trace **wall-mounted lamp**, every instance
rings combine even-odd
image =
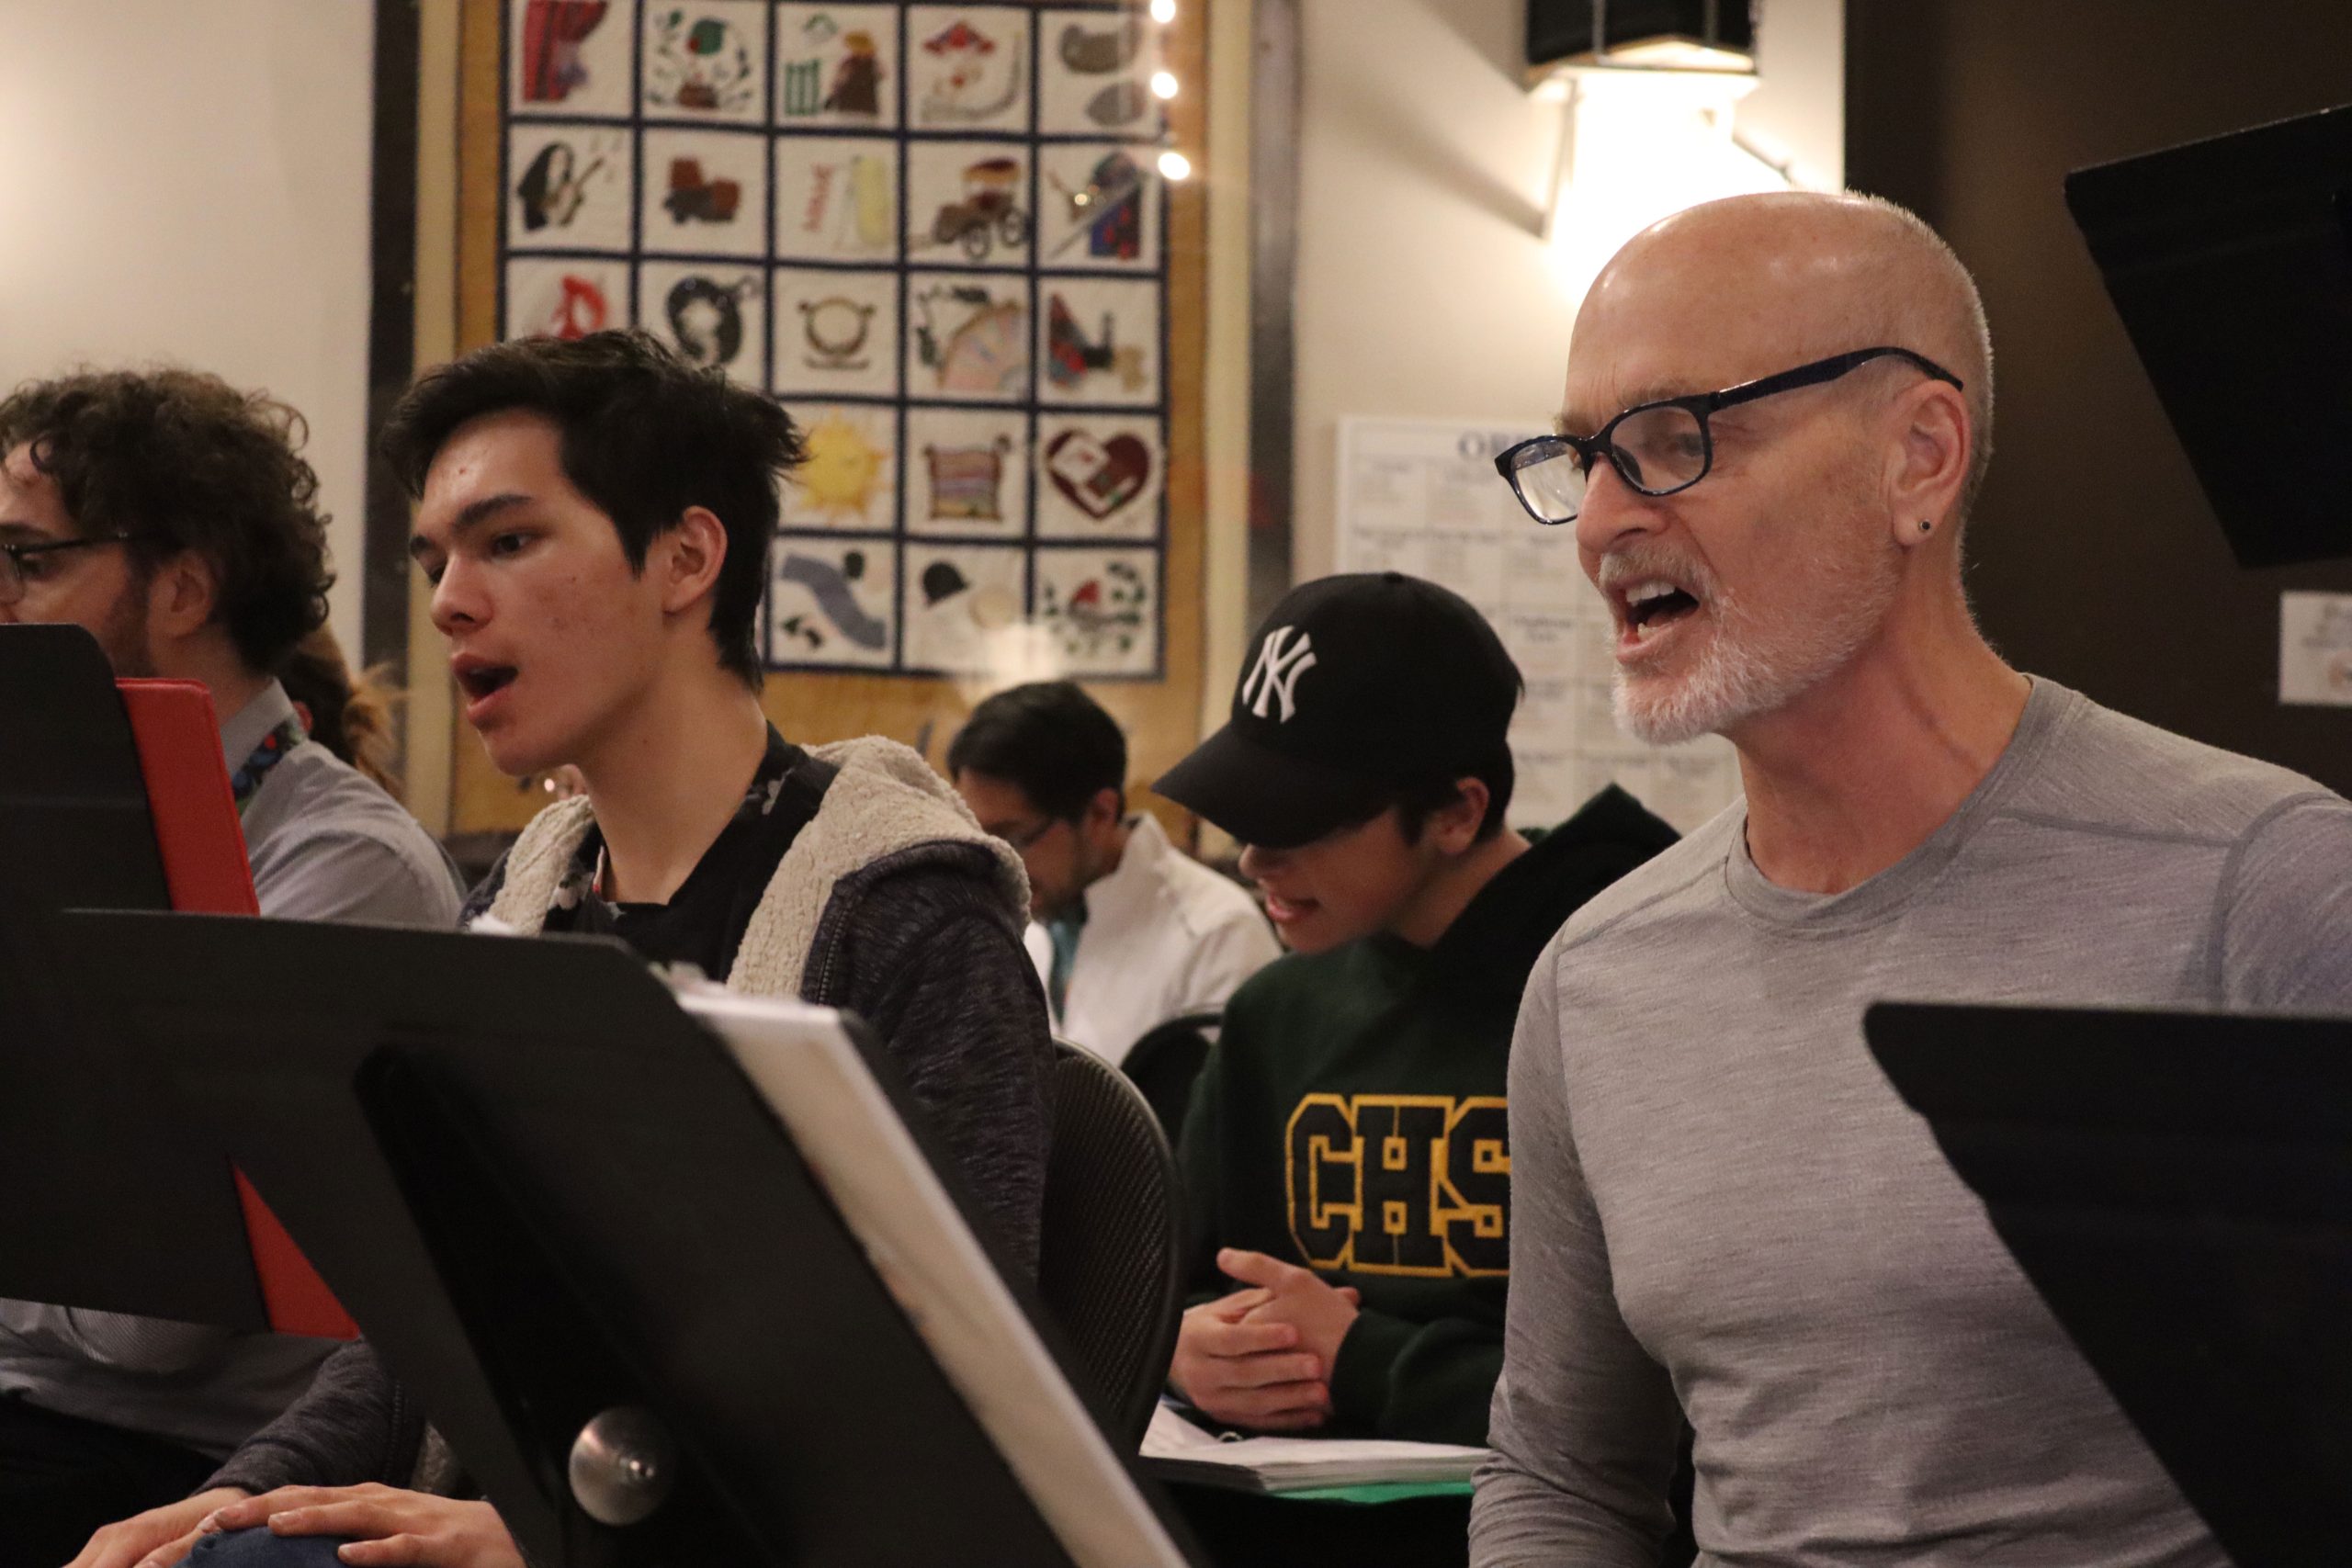
[[[1735,107],[1758,85],[1752,0],[1528,0],[1529,82],[1536,97],[1562,104],[1561,140],[1545,227],[1554,269],[1566,296],[1577,299],[1617,246],[1649,223],[1697,202],[1742,193],[1789,188],[1794,179],[1737,139]]]
[[[1530,85],[1544,84],[1564,70],[1582,68],[1751,73],[1756,70],[1754,0],[1528,0],[1526,41]]]

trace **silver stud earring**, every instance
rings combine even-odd
[[[1932,528],[1932,523],[1928,520],[1921,520],[1918,525],[1919,531],[1923,534],[1930,532]]]

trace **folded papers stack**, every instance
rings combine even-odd
[[[1491,1450],[1479,1447],[1395,1440],[1266,1437],[1224,1438],[1192,1422],[1165,1402],[1154,1414],[1141,1450],[1148,1470],[1159,1478],[1272,1494],[1374,1486],[1465,1483]]]

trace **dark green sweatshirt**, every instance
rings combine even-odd
[[[1585,900],[1675,840],[1675,832],[1613,785],[1502,870],[1428,950],[1383,933],[1321,954],[1283,956],[1246,983],[1228,1002],[1221,1038],[1197,1084],[1181,1139],[1195,1302],[1239,1288],[1214,1268],[1218,1247],[1251,1249],[1315,1269],[1332,1284],[1357,1287],[1363,1305],[1333,1368],[1334,1434],[1483,1444],[1498,1369],[1509,1259],[1508,1054],[1522,989],[1541,949]]]

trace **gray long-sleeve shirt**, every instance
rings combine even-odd
[[[0,1389],[50,1409],[162,1438],[202,1452],[224,1456],[307,1388],[333,1343],[277,1335],[239,1335],[209,1326],[0,1299]],[[261,912],[274,917],[447,928],[456,922],[462,892],[454,868],[434,839],[388,794],[315,742],[294,747],[266,774],[241,818]],[[281,687],[274,682],[222,724],[223,750],[232,770],[296,710]]]
[[[1983,1211],[1871,1061],[1859,1024],[1876,999],[2352,1011],[2352,804],[2296,775],[2157,731],[2041,681],[2006,755],[1951,820],[1901,863],[1839,896],[1798,895],[1767,882],[1747,856],[1738,806],[1585,908],[1536,964],[1521,1011],[1510,1077],[1514,1212],[1505,1363],[1472,1521],[1474,1564],[1648,1568],[1668,1522],[1664,1495],[1686,1411],[1696,1434],[1695,1531],[1705,1562],[1762,1568],[1980,1563],[2013,1568],[2212,1568],[2223,1556],[1992,1232]]]

